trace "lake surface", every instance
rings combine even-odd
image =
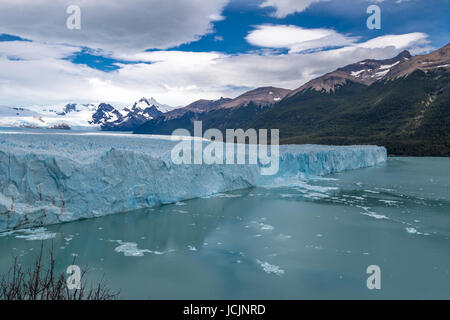
[[[386,164],[375,167],[345,172],[281,187],[247,189],[149,209],[0,235],[0,272],[7,272],[13,256],[18,256],[24,266],[34,259],[42,241],[47,249],[53,245],[59,270],[63,270],[76,259],[76,264],[89,266],[89,276],[94,279],[104,276],[110,288],[121,290],[121,298],[140,299],[379,299],[411,298],[415,299],[450,298],[450,158],[390,158]],[[381,290],[369,290],[366,285],[367,275],[366,270],[372,264],[381,268]]]

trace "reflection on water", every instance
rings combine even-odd
[[[450,298],[450,258],[448,254],[450,231],[450,177],[441,173],[450,171],[450,161],[446,159],[393,158],[386,165],[342,173],[285,187],[249,189],[150,209],[12,233],[5,233],[0,236],[0,269],[3,273],[9,267],[12,255],[19,256],[21,263],[25,265],[31,262],[43,239],[46,249],[53,245],[59,269],[64,270],[76,258],[77,264],[89,266],[93,278],[104,275],[112,288],[121,290],[123,298],[156,299],[166,298],[219,299],[261,298],[266,299],[345,298]],[[373,264],[381,266],[382,289],[371,291],[366,288],[366,268]]]

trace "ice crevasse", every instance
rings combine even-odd
[[[294,145],[280,146],[279,172],[272,176],[261,176],[259,165],[184,165],[176,165],[171,160],[171,149],[179,142],[147,136],[129,135],[71,134],[45,134],[10,132],[0,134],[0,231],[65,222],[123,212],[205,196],[217,193],[287,181],[376,165],[385,161],[387,156],[385,147],[369,146],[340,146]]]

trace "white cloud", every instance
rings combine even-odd
[[[259,7],[274,7],[276,10],[273,15],[278,18],[283,18],[290,14],[297,12],[302,12],[308,8],[308,7],[314,3],[328,1],[330,0],[265,0]]]
[[[247,35],[246,39],[250,44],[264,48],[281,49],[281,48],[288,49],[290,53],[318,50],[329,47],[354,46],[366,48],[380,48],[393,47],[396,49],[404,49],[409,48],[413,50],[417,53],[424,52],[430,48],[425,46],[430,42],[427,34],[419,32],[395,35],[386,35],[377,37],[358,44],[359,38],[340,34],[331,29],[307,29],[292,25],[257,25],[254,30]]]
[[[358,45],[358,46],[366,48],[382,48],[390,46],[394,46],[397,49],[402,49],[409,48],[414,45],[414,46],[421,45],[425,45],[429,43],[428,36],[427,34],[418,32],[405,34],[395,35],[387,35],[374,38]]]
[[[193,41],[212,31],[212,22],[223,19],[221,13],[228,0],[210,0],[206,1],[192,0],[96,0],[0,0],[0,33],[5,33],[17,35],[41,42],[62,43],[114,51],[129,51],[156,48],[164,49]],[[67,7],[73,4],[78,5],[81,9],[81,30],[69,30],[66,26],[66,21],[69,16],[66,12]]]
[[[222,96],[234,97],[251,88],[270,85],[294,89],[311,79],[350,63],[369,58],[381,59],[392,57],[402,50],[422,44],[425,40],[423,34],[408,34],[389,37],[385,36],[343,48],[305,54],[293,53],[278,55],[269,53],[262,55],[257,53],[230,55],[214,52],[153,51],[134,54],[119,52],[114,57],[132,61],[138,60],[152,63],[122,64],[120,69],[112,72],[103,72],[59,58],[78,48],[42,44],[30,42],[0,42],[0,105],[23,106],[38,104],[48,104],[68,102],[96,102],[103,101],[121,105],[126,105],[143,96],[152,96],[161,102],[176,106],[185,105],[198,99],[216,99]],[[22,60],[10,60],[7,56],[13,56]]]
[[[288,48],[292,52],[300,52],[308,50],[315,50],[327,47],[335,47],[347,45],[354,43],[359,38],[342,35],[331,29],[307,29],[292,25],[262,25],[258,26],[246,36],[246,40],[251,44],[256,46],[272,48]]]
[[[228,0],[131,0],[127,1],[117,0],[0,0],[0,33],[9,33],[32,39],[33,42],[14,41],[0,42],[0,105],[22,106],[71,102],[108,102],[121,105],[128,105],[142,96],[153,96],[161,102],[176,106],[185,105],[197,99],[216,99],[222,96],[234,97],[251,88],[270,85],[294,89],[311,79],[349,63],[368,58],[382,59],[394,56],[401,50],[411,48],[418,53],[427,43],[427,35],[422,33],[383,36],[359,44],[357,38],[340,34],[330,29],[306,29],[295,26],[275,25],[257,26],[246,38],[248,42],[263,49],[253,53],[231,55],[215,52],[143,51],[148,48],[168,48],[197,39],[212,30],[211,22],[224,19],[221,13]],[[82,50],[82,46],[90,47],[90,53],[128,61],[142,61],[147,63],[117,64],[121,68],[111,72],[104,72],[62,59]],[[266,0],[261,6],[275,6],[277,18],[304,10],[311,4],[320,0]],[[81,30],[70,30],[66,28],[66,9],[69,4],[78,4],[81,8]],[[343,48],[319,52],[313,52],[323,48],[338,46]],[[278,54],[280,49],[289,49],[289,54]],[[223,41],[218,35],[215,40]]]
[[[263,8],[270,7],[275,9],[275,12],[271,15],[277,18],[284,18],[290,14],[299,13],[304,11],[308,8],[315,3],[324,2],[328,2],[332,0],[266,0],[259,6]],[[382,3],[388,0],[352,0],[354,2],[358,1],[361,2]],[[389,0],[391,2],[395,2],[396,4],[400,4],[412,0]]]
[[[44,58],[61,59],[81,50],[82,48],[63,45],[45,44],[36,42],[18,41],[7,41],[3,42],[0,42],[0,56],[3,56],[9,59],[36,60]]]

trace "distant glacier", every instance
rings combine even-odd
[[[37,132],[0,132],[0,231],[59,223],[123,212],[229,191],[256,186],[289,183],[335,172],[377,165],[386,161],[387,153],[385,147],[369,146],[342,146],[290,145],[280,146],[279,173],[273,176],[261,176],[260,165],[174,165],[171,160],[171,150],[177,142],[161,137],[118,134],[80,133],[43,133]]]

